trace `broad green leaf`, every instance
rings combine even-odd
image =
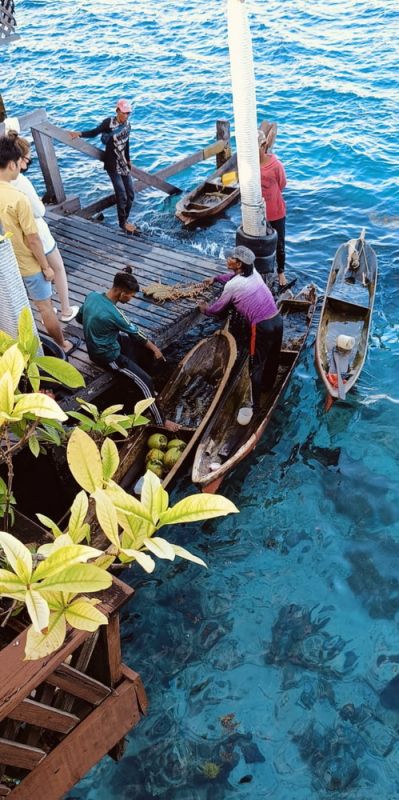
[[[88,434],[78,428],[75,428],[69,440],[67,448],[67,457],[69,466],[73,476],[79,485],[90,494],[103,485],[103,473],[100,452],[95,444]]]
[[[50,614],[48,628],[46,633],[39,633],[34,630],[33,627],[29,628],[27,635],[25,651],[25,660],[36,660],[47,656],[62,646],[65,639],[66,631],[66,623],[63,611]]]
[[[110,574],[102,569],[91,564],[75,564],[66,568],[52,577],[45,578],[40,584],[33,584],[31,588],[38,589],[43,594],[47,591],[58,591],[80,593],[100,591],[109,588],[112,582],[112,578]]]
[[[62,421],[67,421],[67,416],[54,399],[47,395],[39,393],[30,393],[32,394],[23,395],[16,403],[13,414],[18,418],[18,415],[29,413],[37,417],[48,419],[54,419]]]
[[[137,402],[134,407],[134,415],[137,416],[142,414],[155,402],[155,398],[146,398]]]
[[[21,599],[23,599],[26,592],[26,583],[14,573],[5,569],[0,569],[0,595],[7,596],[17,596]]]
[[[119,433],[122,437],[126,438],[128,435],[128,431],[120,424],[113,421],[110,425],[107,423],[109,428],[111,428],[113,433]]]
[[[50,612],[47,602],[38,591],[28,589],[25,596],[25,603],[35,631],[39,632],[44,631],[48,627]]]
[[[13,339],[10,335],[3,331],[0,331],[0,354],[2,355],[8,348],[17,343],[15,339]]]
[[[32,571],[32,556],[28,548],[24,545],[13,535],[5,532],[0,532],[0,545],[4,551],[8,562],[18,577],[27,584],[29,583]]]
[[[140,519],[131,515],[126,516],[120,512],[118,514],[118,521],[124,533],[129,539],[128,547],[132,547],[136,549],[140,549],[143,543],[144,537],[151,537],[155,531],[155,525],[150,521]]]
[[[97,559],[95,560],[94,564],[99,567],[105,570],[109,569],[110,566],[114,563],[116,559],[116,555],[109,555],[105,553]]]
[[[148,522],[152,522],[151,514],[140,501],[126,492],[120,487],[113,483],[107,486],[106,491],[107,494],[117,511],[121,512],[125,515],[133,515]]]
[[[43,561],[37,566],[32,575],[32,582],[34,582],[54,576],[75,564],[80,564],[88,561],[89,559],[96,558],[102,554],[101,550],[84,545],[74,544],[69,544],[55,550]]]
[[[72,504],[71,509],[68,527],[68,531],[71,537],[74,538],[74,533],[80,530],[85,520],[88,509],[88,499],[87,495],[84,491],[80,491],[76,496]]]
[[[103,613],[96,609],[92,602],[88,599],[84,598],[79,598],[71,604],[68,607],[65,612],[65,616],[68,623],[73,627],[80,630],[92,631],[96,631],[100,625],[108,625],[108,619]]]
[[[92,428],[94,424],[95,423],[91,419],[82,413],[77,411],[68,411],[68,416],[78,420],[79,421],[85,424],[89,424]]]
[[[37,549],[37,553],[42,556],[47,557],[63,547],[75,544],[74,540],[73,540],[68,533],[60,535],[52,542],[42,545]]]
[[[61,530],[53,520],[45,515],[38,513],[36,515],[40,522],[46,527],[50,529],[52,533],[55,538],[62,536],[63,532]]]
[[[82,408],[86,410],[97,420],[99,416],[99,412],[97,406],[85,400],[80,399],[82,398],[77,398],[78,402],[80,403]]]
[[[171,544],[164,539],[160,537],[154,537],[150,539],[146,537],[143,541],[143,543],[148,550],[158,557],[163,559],[167,559],[173,561],[175,557],[175,552]]]
[[[64,611],[67,605],[73,598],[75,594],[65,594],[61,592],[46,592],[46,601],[49,607],[51,612],[58,611]]]
[[[25,353],[30,354],[32,349],[33,341],[35,337],[32,313],[30,308],[26,307],[20,313],[18,321],[18,341],[21,348]]]
[[[155,567],[155,563],[153,559],[149,556],[141,551],[133,549],[123,549],[122,553],[129,559],[136,560],[141,567],[148,573],[152,573]]]
[[[137,416],[132,415],[132,427],[137,427],[146,425],[150,423],[149,419],[141,415]]]
[[[39,456],[40,452],[40,444],[36,435],[33,435],[29,437],[28,442],[29,449],[36,458]]]
[[[36,363],[32,361],[29,364],[27,370],[27,375],[30,383],[34,392],[38,392],[40,387],[40,373]]]
[[[0,411],[8,415],[11,415],[14,405],[14,389],[13,384],[12,377],[10,372],[6,372],[1,376],[0,381]]]
[[[85,382],[83,377],[79,371],[70,363],[59,358],[51,356],[40,356],[35,359],[35,363],[39,366],[39,368],[47,373],[64,385],[73,388],[77,388],[85,386]]]
[[[8,371],[11,375],[13,388],[14,392],[18,385],[25,367],[25,360],[17,344],[14,344],[0,357],[0,379]]]
[[[96,505],[96,513],[98,521],[102,529],[109,540],[118,550],[120,546],[118,531],[118,526],[117,513],[111,500],[104,490],[98,488],[93,494]]]
[[[159,527],[166,524],[173,524],[200,521],[233,513],[240,513],[235,505],[229,500],[221,495],[205,494],[196,494],[185,498],[161,514]]]
[[[115,414],[124,408],[122,404],[117,404],[119,405],[115,405],[105,408],[100,416],[104,417],[111,414]]]
[[[147,470],[144,477],[143,486],[141,492],[141,502],[148,511],[150,513],[152,521],[156,526],[160,518],[161,514],[167,510],[169,501],[169,495],[162,486],[159,478],[152,471]]]
[[[173,544],[172,547],[176,555],[205,567],[207,569],[207,564],[200,558],[192,554],[184,548]]]
[[[106,438],[101,447],[101,456],[103,468],[103,475],[104,481],[108,481],[115,473],[119,465],[119,458],[117,446],[110,438]]]

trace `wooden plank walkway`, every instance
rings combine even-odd
[[[114,273],[130,264],[141,288],[157,280],[169,285],[177,283],[200,281],[221,271],[221,263],[190,252],[176,250],[152,242],[148,239],[129,236],[114,228],[75,216],[62,216],[50,211],[46,217],[63,257],[68,277],[71,303],[80,305],[90,291],[104,291],[112,285]],[[140,294],[123,309],[128,317],[140,327],[146,335],[164,349],[198,321],[197,300],[184,300],[158,305]],[[84,345],[71,356],[71,362],[89,379],[99,374],[100,370],[89,359]],[[82,334],[82,328],[75,321],[64,326],[65,334]],[[55,294],[55,305],[59,307],[58,299]],[[38,323],[39,330],[43,330],[43,326]]]

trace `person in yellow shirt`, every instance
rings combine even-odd
[[[64,338],[61,326],[55,314],[51,299],[52,293],[51,283],[54,277],[54,273],[47,261],[29,201],[25,195],[9,183],[16,179],[20,172],[23,154],[16,141],[17,134],[0,137],[0,220],[5,231],[12,234],[11,241],[29,299],[34,303],[40,314],[47,332],[68,355],[81,343],[73,337],[69,341]]]

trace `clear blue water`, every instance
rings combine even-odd
[[[397,48],[399,12],[396,0],[256,1],[250,4],[257,79],[259,117],[278,121],[277,151],[288,172],[288,269],[305,281],[312,279],[323,289],[335,249],[364,226],[379,258],[380,276],[369,355],[356,392],[326,417],[313,363],[312,338],[270,428],[257,450],[225,483],[222,491],[239,505],[240,516],[175,530],[174,538],[207,558],[208,571],[183,563],[160,566],[154,576],[130,575],[138,593],[123,617],[123,658],[142,675],[150,700],[150,715],[130,737],[126,754],[119,766],[106,757],[69,795],[80,800],[228,800],[290,800],[399,798],[399,714],[394,690],[381,698],[381,691],[398,673],[399,656],[398,363],[398,117]],[[1,51],[1,89],[10,115],[44,105],[52,119],[71,129],[93,124],[111,111],[120,95],[135,101],[133,149],[138,166],[156,169],[213,139],[215,119],[232,116],[224,5],[223,1],[165,0],[48,2],[22,0],[16,5],[21,41]],[[241,215],[238,205],[212,227],[183,232],[173,215],[174,201],[154,191],[139,194],[134,217],[150,237],[180,247],[219,256],[232,242]],[[79,192],[87,202],[110,187],[100,165],[60,146],[59,154],[68,193]],[[212,168],[208,162],[174,179],[188,189]],[[190,491],[188,478],[182,478],[173,497]],[[208,764],[217,764],[218,775],[209,775]]]

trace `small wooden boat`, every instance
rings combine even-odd
[[[267,426],[295,367],[308,333],[316,302],[316,291],[314,286],[308,286],[293,299],[281,300],[280,311],[284,320],[284,332],[278,374],[272,390],[262,395],[260,408],[248,425],[244,426],[236,422],[239,410],[249,404],[251,394],[248,357],[231,381],[219,406],[203,433],[195,454],[192,475],[193,482],[199,485],[203,491],[211,493],[216,492],[227,474],[232,470],[253,450],[264,433]]]
[[[115,480],[127,490],[133,490],[137,480],[145,473],[145,460],[148,449],[147,440],[154,433],[165,433],[169,440],[178,438],[187,442],[186,446],[179,459],[163,479],[163,486],[168,487],[201,435],[204,428],[218,405],[237,357],[237,350],[234,338],[228,331],[222,330],[199,342],[183,359],[167,383],[157,397],[157,404],[166,418],[178,422],[181,426],[176,434],[160,426],[150,425],[138,429],[120,451],[120,463]]]
[[[365,230],[363,229],[358,239],[349,241],[339,247],[335,255],[324,298],[315,346],[315,363],[324,385],[327,395],[325,409],[329,409],[336,399],[344,399],[359,377],[366,357],[377,279],[377,258],[375,252],[365,240]]]
[[[196,222],[206,220],[210,217],[216,216],[238,199],[240,192],[238,178],[229,184],[224,185],[223,180],[223,176],[227,176],[228,172],[236,172],[237,168],[237,157],[235,153],[220,169],[214,173],[204,182],[180,199],[176,205],[175,214],[179,218],[186,227]]]

